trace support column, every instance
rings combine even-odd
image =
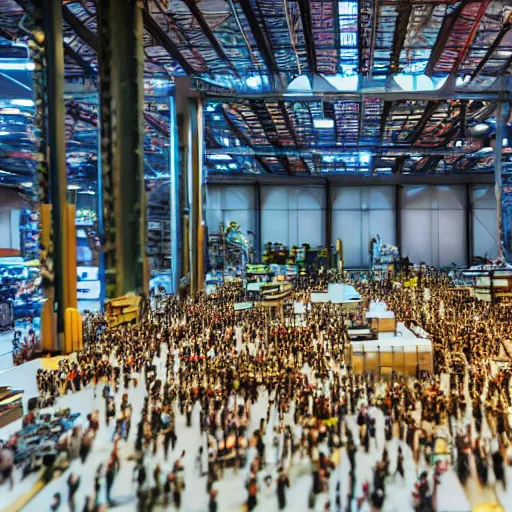
[[[259,182],[254,185],[255,203],[255,263],[260,263],[262,258],[261,243],[261,186]]]
[[[401,226],[402,218],[402,202],[401,197],[403,185],[395,185],[395,227],[396,241],[396,245],[399,251],[400,256],[402,256],[402,248],[401,250],[402,242],[402,230]]]
[[[105,257],[106,291],[108,297],[122,296],[130,292],[139,294],[148,291],[148,269],[146,255],[146,205],[143,161],[144,137],[143,104],[144,100],[143,67],[143,28],[141,3],[136,0],[112,0],[98,3],[98,20],[100,83],[101,147],[103,187],[104,238],[102,242]]]
[[[188,251],[184,251],[183,257],[189,262],[183,265],[184,272],[188,272],[191,294],[204,290],[205,233],[204,211],[203,140],[204,125],[203,118],[203,103],[198,93],[192,90],[189,77],[176,77],[175,84],[175,91],[176,107],[179,126],[180,148],[181,157],[180,168],[180,175],[185,179],[186,185],[185,194],[186,203],[183,207],[184,214],[188,208],[188,230],[184,229],[184,237],[188,238]],[[187,215],[182,216],[185,225],[187,222]]]
[[[507,235],[504,232],[503,218],[502,175],[501,177],[502,163],[503,135],[503,125],[504,121],[503,116],[503,103],[501,99],[497,102],[496,115],[496,138],[494,144],[494,171],[495,187],[496,203],[497,221],[498,243],[498,260],[504,261],[506,256],[504,253],[504,240]],[[510,225],[506,227],[512,227],[512,225]]]
[[[46,60],[47,64],[47,89],[48,141],[50,169],[50,196],[52,207],[52,229],[54,276],[54,309],[57,314],[57,326],[58,350],[64,351],[65,347],[64,336],[65,331],[64,320],[69,296],[66,280],[66,272],[68,267],[67,242],[68,227],[67,222],[67,205],[66,201],[67,187],[65,145],[64,67],[64,62],[62,28],[62,8],[61,3],[50,0],[44,0],[43,16],[44,20]]]
[[[468,183],[466,185],[466,203],[467,207],[466,212],[466,255],[467,265],[470,266],[473,258],[473,214],[472,191],[472,185]]]
[[[170,212],[171,216],[170,220],[171,242],[171,282],[173,293],[177,294],[179,290],[179,286],[181,275],[181,267],[182,263],[180,254],[182,245],[181,243],[180,214],[180,190],[178,140],[176,105],[176,101],[174,95],[169,97],[170,129]]]
[[[330,182],[326,177],[325,184],[325,245],[327,249],[327,264],[329,269],[331,266],[331,256],[332,234],[332,214],[331,193]]]
[[[505,121],[509,114],[510,110],[510,103],[504,103],[500,99],[497,104],[496,115],[496,137],[494,147],[495,195],[496,193],[497,213],[498,247],[498,259],[509,264],[512,263],[512,178],[508,172],[502,173],[502,158],[504,129]]]

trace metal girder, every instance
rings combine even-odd
[[[284,168],[288,176],[293,176],[294,174],[291,169],[290,163],[288,157],[286,156],[279,156],[278,159],[281,164]]]
[[[466,40],[463,49],[459,53],[455,61],[449,76],[453,85],[456,75],[458,71],[460,66],[465,58],[469,50],[478,30],[479,25],[491,1],[492,0],[482,0],[475,20],[469,35]]]
[[[278,91],[256,94],[235,94],[229,95],[225,93],[207,92],[202,93],[206,98],[228,103],[254,99],[274,102],[281,100],[306,103],[310,102],[342,100],[356,103],[363,102],[367,98],[378,98],[388,101],[414,101],[464,100],[497,101],[501,98],[505,101],[512,101],[512,94],[508,91],[504,93],[497,89],[487,89],[479,91],[455,90],[449,93],[441,90],[427,91],[407,91],[371,90],[362,89],[358,91],[338,91],[303,93],[285,93]]]
[[[52,236],[54,261],[55,291],[54,302],[57,314],[57,324],[58,350],[65,351],[64,337],[65,333],[65,313],[69,303],[70,296],[68,288],[68,237],[67,206],[66,198],[67,194],[65,115],[63,96],[64,90],[64,64],[62,22],[62,12],[59,4],[50,0],[44,0],[44,7],[43,11],[45,38],[47,89],[47,111],[48,141],[50,160],[50,184],[52,211]]]
[[[97,71],[79,54],[68,44],[64,42],[64,54],[71,58],[78,66],[82,68],[86,75],[95,76],[97,75]]]
[[[425,148],[418,146],[405,145],[383,144],[360,143],[353,146],[341,147],[337,146],[314,149],[300,149],[285,147],[275,148],[270,146],[266,147],[224,147],[217,149],[210,148],[205,152],[210,155],[221,154],[227,154],[233,157],[272,157],[276,158],[280,156],[298,157],[296,156],[309,157],[328,155],[349,155],[361,151],[369,152],[374,156],[389,157],[389,158],[402,156],[405,153],[409,155],[442,155],[440,156],[449,155],[471,155],[462,148],[449,148],[445,147],[433,148]]]
[[[329,174],[330,186],[341,185],[399,185],[403,184],[442,185],[464,184],[468,183],[477,184],[493,184],[493,173],[460,173],[456,174],[450,173],[428,173],[419,172],[415,173],[378,175],[363,175],[358,172],[342,172]],[[312,186],[325,184],[325,176],[295,176],[291,177],[283,175],[278,176],[265,174],[257,175],[252,174],[226,175],[217,174],[208,176],[207,184],[253,184],[257,183],[273,185],[301,185]]]
[[[385,101],[383,107],[383,109],[380,122],[380,126],[379,139],[381,143],[383,139],[385,134],[385,129],[387,121],[393,105],[393,101]]]
[[[191,75],[195,74],[195,70],[193,67],[184,56],[176,45],[146,9],[143,9],[142,13],[144,25],[145,28],[148,32],[169,54],[172,58],[176,60],[181,67],[187,74]]]
[[[410,144],[414,144],[422,134],[423,130],[439,105],[439,102],[429,101],[426,106],[424,110],[420,120],[412,132],[405,138],[405,142]]]
[[[425,70],[425,75],[430,75],[432,74],[437,63],[445,48],[458,18],[465,7],[469,4],[471,0],[462,0],[455,10],[444,18],[431,54]]]
[[[279,101],[278,104],[287,128],[291,135],[294,141],[295,147],[298,148],[300,147],[299,140],[297,134],[285,105],[284,101]],[[300,159],[303,165],[307,172],[311,172],[307,163],[304,158],[300,155]]]
[[[98,2],[98,21],[100,77],[101,159],[103,190],[104,232],[102,239],[105,258],[107,296],[112,297],[124,295],[129,292],[146,293],[148,288],[146,250],[146,216],[144,170],[144,128],[143,111],[144,101],[143,64],[144,60],[142,10],[138,0],[124,0],[122,9],[117,9],[113,2]]]
[[[282,147],[278,133],[273,120],[266,106],[265,102],[257,102],[254,100],[250,100],[250,105],[265,133],[267,140],[271,143],[273,147]],[[285,169],[286,173],[289,175],[293,175],[289,161],[287,156],[280,155],[278,159]],[[266,128],[269,122],[272,123],[274,133],[270,133]]]
[[[245,135],[236,125],[230,118],[223,108],[222,113],[226,123],[237,139],[239,139],[242,144],[252,149],[252,145],[249,139]],[[260,156],[255,156],[258,163],[266,173],[273,174],[272,170],[270,168],[264,161]]]
[[[398,14],[395,27],[390,64],[390,72],[393,74],[399,73],[400,57],[405,41],[409,22],[412,11],[412,5],[408,3],[406,4],[398,4],[396,8]]]
[[[71,27],[78,37],[84,41],[87,44],[97,53],[99,48],[98,41],[98,37],[85,26],[81,21],[81,20],[74,15],[66,4],[62,4],[62,13],[64,21]]]
[[[224,50],[215,36],[206,20],[196,4],[196,0],[184,0],[184,2],[196,20],[215,51],[220,59],[227,63],[237,77],[240,77],[238,71],[224,51]]]
[[[512,22],[508,20],[503,24],[501,29],[496,38],[488,49],[485,55],[471,74],[470,83],[477,77],[485,65],[492,56],[504,38],[512,27]]]
[[[239,0],[239,3],[249,24],[252,33],[257,43],[259,49],[271,74],[278,74],[278,65],[271,47],[266,36],[259,25],[256,15],[253,11],[249,0]]]
[[[401,174],[408,157],[404,155],[397,158],[393,167],[392,172],[394,174]]]
[[[311,8],[309,0],[298,0],[300,10],[303,29],[305,42],[307,57],[310,70],[313,74],[317,72],[317,66],[316,53],[311,12]]]

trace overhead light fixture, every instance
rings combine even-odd
[[[33,61],[26,60],[12,59],[0,59],[0,70],[5,71],[32,71],[35,69],[35,65]]]
[[[33,100],[29,99],[13,99],[15,100],[11,100],[11,104],[13,105],[25,107],[33,107],[35,106],[35,102]]]
[[[323,129],[330,129],[334,128],[334,119],[325,118],[323,119],[314,119],[313,122],[314,128]]]
[[[22,187],[27,188],[31,188],[33,187],[33,183],[31,182],[24,182],[19,185]]]
[[[246,86],[252,89],[257,89],[261,87],[262,85],[262,80],[261,76],[257,75],[256,76],[252,76],[246,79]]]
[[[359,158],[360,164],[364,165],[368,165],[370,162],[371,158],[371,154],[367,152],[361,152],[363,153],[359,153]]]
[[[232,157],[230,155],[226,154],[222,154],[214,153],[216,154],[211,154],[207,155],[207,157],[209,160],[216,161],[231,161],[232,159]]]
[[[82,188],[78,185],[71,184],[67,186],[67,189],[70,190],[79,190]]]
[[[8,131],[0,131],[0,136],[8,135],[11,133]]]

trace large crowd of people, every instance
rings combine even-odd
[[[74,499],[81,480],[74,474],[68,476],[69,510],[99,511],[117,500],[111,491],[127,452],[136,460],[134,478],[138,511],[184,507],[185,460],[190,460],[178,446],[179,436],[187,436],[187,429],[199,429],[201,442],[195,456],[198,475],[207,482],[204,491],[209,511],[218,511],[224,481],[233,474],[243,473],[247,510],[255,510],[258,505],[272,503],[272,510],[286,510],[295,481],[308,482],[308,498],[303,510],[390,510],[389,483],[405,479],[408,453],[416,480],[409,492],[410,509],[424,512],[436,510],[437,492],[442,473],[454,469],[463,487],[472,478],[483,488],[506,489],[506,468],[512,464],[510,450],[512,409],[507,345],[512,335],[512,317],[507,309],[477,301],[472,297],[451,291],[451,281],[447,273],[425,272],[417,288],[386,280],[360,280],[354,283],[364,300],[384,301],[400,320],[420,326],[431,336],[434,352],[434,372],[405,377],[394,371],[387,381],[370,371],[356,376],[347,355],[346,314],[329,304],[309,304],[309,291],[325,288],[327,281],[340,278],[334,274],[302,276],[291,299],[304,301],[307,311],[300,322],[254,309],[235,311],[234,303],[244,298],[241,285],[226,285],[213,294],[184,297],[166,296],[145,305],[138,323],[112,328],[101,314],[86,318],[83,351],[63,362],[58,370],[40,370],[37,377],[42,402],[51,402],[61,396],[94,387],[103,398],[104,410],[91,410],[80,433],[77,428],[62,448],[86,465],[99,429],[108,429],[112,445],[97,471],[94,487],[85,491],[87,498],[83,507]],[[140,411],[134,411],[131,397],[142,390],[144,397]],[[157,456],[171,462],[169,471],[149,462]],[[63,498],[57,492],[51,510],[59,510]],[[17,444],[11,440],[5,445],[15,450]],[[185,428],[178,428],[179,418],[184,418]]]

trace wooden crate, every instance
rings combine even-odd
[[[396,328],[396,318],[380,318],[376,317],[371,319],[371,326],[379,332],[395,332]]]

